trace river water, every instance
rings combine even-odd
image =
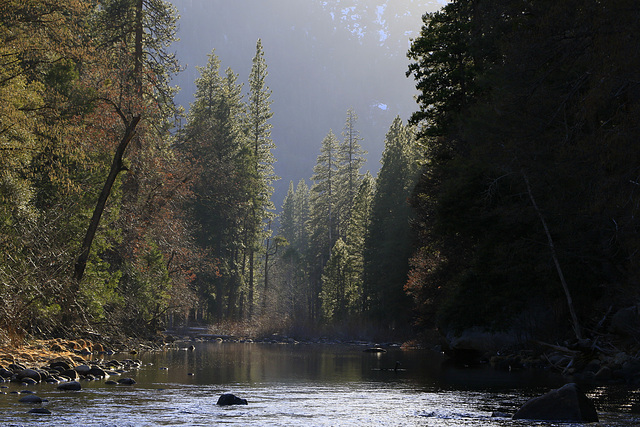
[[[492,416],[493,412],[512,413],[528,399],[563,385],[565,381],[554,374],[538,371],[504,372],[485,367],[467,368],[451,366],[441,354],[432,351],[391,348],[385,353],[367,353],[359,346],[304,344],[197,343],[194,351],[182,349],[140,354],[143,368],[123,374],[138,381],[134,386],[106,385],[104,380],[82,382],[83,390],[79,392],[63,392],[46,383],[30,387],[39,396],[49,400],[43,405],[52,412],[50,416],[27,413],[34,406],[18,402],[20,396],[10,392],[25,390],[20,386],[10,383],[0,398],[0,425],[5,426],[202,426],[225,425],[258,426],[545,426],[554,424],[518,421]],[[640,426],[640,415],[631,413],[631,407],[640,401],[638,391],[620,386],[587,387],[588,395],[595,400],[602,426]],[[222,393],[231,393],[248,400],[248,405],[221,407],[215,404]],[[400,369],[393,371],[398,360]]]

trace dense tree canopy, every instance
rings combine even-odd
[[[566,324],[554,331],[573,330],[579,336],[578,322],[568,320],[574,304],[580,323],[588,323],[608,308],[635,296],[633,272],[638,268],[632,242],[637,239],[634,215],[637,127],[628,125],[637,115],[638,42],[629,38],[638,26],[639,6],[627,1],[600,2],[579,0],[545,5],[535,2],[480,2],[454,1],[437,13],[425,15],[421,37],[415,40],[408,55],[415,61],[409,68],[421,91],[420,110],[413,119],[421,125],[422,144],[426,149],[426,165],[412,201],[418,212],[417,230],[423,247],[415,254],[408,289],[422,311],[423,321],[460,328],[474,325],[495,326],[528,322],[531,330]],[[456,43],[440,45],[439,40],[454,37]],[[441,80],[443,74],[457,79],[458,84]]]

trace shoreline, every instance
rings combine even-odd
[[[578,346],[570,348],[554,345],[536,352],[524,349],[486,354],[475,352],[465,352],[456,355],[439,346],[422,345],[416,341],[398,342],[394,341],[378,342],[357,339],[320,337],[305,339],[295,339],[284,334],[274,334],[258,337],[242,334],[213,333],[205,328],[196,327],[164,331],[152,339],[123,338],[112,342],[102,339],[98,342],[85,339],[29,339],[18,345],[0,344],[0,369],[13,364],[35,369],[57,362],[64,362],[71,366],[81,364],[98,364],[117,354],[134,357],[141,352],[165,351],[207,342],[288,345],[347,345],[368,348],[415,350],[431,350],[445,353],[453,363],[466,367],[487,364],[497,371],[549,369],[559,372],[564,377],[575,381],[597,384],[617,383],[640,384],[640,358],[632,353],[620,350],[607,354],[594,351],[591,345]]]
[[[126,353],[134,355],[141,351],[147,351],[160,350],[162,346],[156,345],[150,341],[135,340],[131,338],[124,343],[120,342],[115,342],[111,344],[93,342],[86,339],[28,339],[18,345],[4,344],[0,346],[0,368],[10,364],[20,364],[30,368],[61,361],[73,364],[90,362],[92,358]]]

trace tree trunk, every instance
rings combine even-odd
[[[548,240],[548,243],[555,266],[564,291],[571,317],[574,331],[577,339],[582,339],[581,329],[573,304],[571,295],[562,270],[558,259],[554,243],[547,224],[534,198],[528,178],[525,172],[521,171],[522,175],[524,179],[529,197],[534,209],[542,224]]]
[[[123,137],[118,146],[112,162],[109,174],[100,194],[95,208],[81,248],[80,254],[77,259],[73,277],[76,283],[74,291],[78,290],[80,281],[82,280],[92,245],[100,220],[113,185],[120,171],[127,169],[123,166],[123,157],[129,143],[135,135],[135,128],[140,120],[140,116],[135,116],[127,126]]]

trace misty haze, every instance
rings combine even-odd
[[[174,45],[180,61],[187,68],[173,80],[181,89],[175,100],[186,108],[193,100],[194,82],[198,75],[195,66],[205,65],[207,56],[213,48],[220,58],[222,71],[228,67],[239,74],[241,83],[247,80],[257,39],[262,38],[269,74],[267,83],[273,92],[273,125],[272,136],[275,143],[276,174],[282,178],[277,183],[274,201],[279,208],[290,181],[298,182],[300,178],[309,179],[323,138],[330,129],[340,135],[345,122],[347,109],[353,108],[359,119],[357,125],[368,153],[365,169],[375,174],[378,170],[386,132],[396,115],[407,120],[416,107],[413,97],[416,93],[414,82],[405,76],[409,62],[406,55],[411,39],[419,35],[423,13],[437,10],[445,1],[401,0],[375,2],[367,1],[244,0],[240,1],[212,0],[173,0],[181,16],[177,35],[181,40]]]

